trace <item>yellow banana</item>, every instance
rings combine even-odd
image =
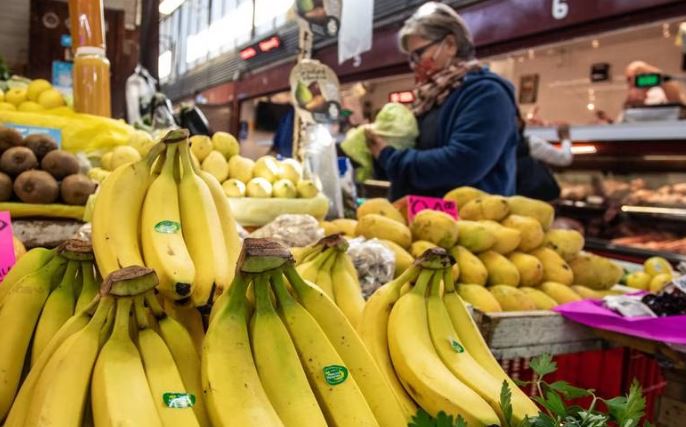
[[[165,313],[154,295],[148,294],[145,298],[146,302],[156,317],[159,332],[169,349],[175,362],[186,390],[196,396],[196,402],[193,407],[198,423],[203,427],[211,427],[203,393],[201,375],[200,354],[197,350],[189,332],[181,323]]]
[[[75,289],[77,285],[77,273],[79,279],[80,262],[69,260],[66,270],[62,279],[58,286],[51,292],[44,306],[36,328],[32,346],[32,353],[31,364],[33,365],[57,330],[74,314],[75,302]]]
[[[432,280],[430,295],[427,300],[427,307],[428,321],[432,342],[441,360],[457,378],[481,396],[498,414],[503,422],[503,415],[499,401],[502,382],[487,371],[465,350],[464,344],[452,325],[449,315],[442,298],[441,291],[441,275],[435,274]],[[512,398],[513,418],[518,425],[528,416],[532,417],[538,414],[537,406],[529,399],[525,400],[513,393]]]
[[[182,325],[190,335],[193,341],[194,347],[198,355],[202,354],[202,348],[205,335],[205,330],[201,313],[198,309],[190,304],[183,305],[179,305],[167,299],[164,299],[164,309],[167,314]]]
[[[229,284],[228,279],[230,275],[226,247],[221,229],[221,221],[210,191],[208,187],[200,177],[194,173],[191,161],[188,140],[180,142],[180,156],[183,173],[179,185],[179,195],[182,232],[195,267],[194,290],[191,296],[194,305],[201,306],[208,304],[215,287],[226,288]]]
[[[336,304],[346,316],[352,325],[355,327],[359,324],[365,304],[360,285],[356,273],[353,277],[346,266],[346,262],[351,262],[347,253],[342,250],[337,256],[331,271],[331,280]]]
[[[424,410],[435,416],[438,412],[443,411],[451,415],[461,415],[470,426],[480,426],[499,425],[500,421],[493,409],[477,394],[454,376],[437,355],[432,343],[428,325],[425,295],[428,283],[434,271],[425,269],[420,274],[412,290],[397,301],[390,314],[388,326],[388,339],[392,362],[405,388]]]
[[[46,264],[56,255],[56,251],[43,248],[36,248],[29,251],[22,257],[15,264],[0,283],[0,309],[2,306],[5,298],[11,290],[14,285],[23,277],[37,270]]]
[[[261,384],[251,353],[247,322],[247,310],[245,294],[249,281],[241,274],[237,274],[228,291],[220,296],[218,303],[223,299],[228,298],[228,302],[222,305],[221,311],[217,312],[209,326],[204,342],[202,357],[202,379],[208,410],[212,423],[215,427],[234,426],[284,426],[271,404]]]
[[[97,194],[92,219],[92,242],[98,268],[103,278],[122,267],[134,265],[144,265],[143,258],[139,242],[139,235],[141,211],[146,192],[153,179],[150,170],[156,158],[165,148],[162,142],[153,147],[146,158],[134,163],[130,163],[119,167],[108,176],[102,184]]]
[[[408,421],[400,404],[396,399],[388,399],[389,394],[393,394],[391,386],[379,369],[376,363],[352,325],[347,319],[343,311],[337,307],[333,301],[325,296],[321,290],[307,283],[298,277],[296,270],[289,265],[285,271],[289,281],[295,290],[299,301],[316,321],[324,332],[336,351],[340,355],[363,394],[370,408],[381,426],[406,426]]]
[[[84,328],[70,336],[57,348],[43,368],[39,379],[35,385],[29,408],[25,426],[38,427],[47,425],[69,427],[81,427],[90,384],[91,375],[101,344],[100,340],[103,329],[109,329],[108,316],[114,305],[112,297],[106,297],[100,300],[98,308],[90,321]]]
[[[54,276],[63,268],[66,260],[60,256],[56,256],[44,266],[32,273],[25,276],[16,283],[5,299],[5,303],[0,311],[0,325],[5,325],[0,331],[0,384],[0,419],[4,419],[9,410],[18,388],[26,357],[30,356],[29,351],[29,344],[44,304],[48,297]]]
[[[305,280],[309,281],[318,285],[330,298],[334,298],[332,285],[329,280],[321,284],[317,282],[320,281],[320,272],[326,268],[326,264],[333,258],[335,258],[337,252],[335,248],[328,248],[317,255],[311,260],[297,266],[296,268],[301,277]]]
[[[415,403],[402,386],[392,365],[388,347],[388,319],[393,306],[400,296],[400,288],[406,283],[415,280],[419,272],[418,267],[410,267],[397,278],[379,288],[374,292],[366,303],[363,311],[361,320],[358,325],[358,331],[361,338],[370,352],[391,387],[405,414],[408,419],[415,415],[417,408]]]
[[[256,308],[251,325],[251,338],[253,353],[257,370],[263,386],[276,411],[286,427],[301,427],[318,426],[325,427],[327,424],[311,389],[295,348],[286,328],[273,307],[271,300],[271,291],[267,275],[262,275],[257,277],[254,283],[256,298]]]
[[[341,427],[379,426],[379,425],[353,375],[349,375],[349,369],[313,316],[293,298],[286,287],[283,277],[280,272],[272,276],[272,283],[278,302],[278,312],[288,330],[320,406],[329,424]],[[295,281],[295,275],[291,273],[288,277]]]
[[[175,300],[187,298],[191,295],[195,273],[195,268],[182,234],[178,190],[174,174],[178,159],[177,153],[178,143],[173,143],[168,146],[166,156],[161,174],[153,180],[148,190],[143,204],[141,222],[141,237],[143,254],[146,265],[156,271],[159,281],[157,289],[166,297]]]
[[[100,352],[96,362],[92,377],[91,390],[91,398],[94,422],[96,426],[134,426],[161,427],[162,423],[157,413],[154,401],[149,388],[140,355],[130,336],[130,330],[129,319],[132,303],[131,297],[117,298],[116,305],[115,324],[111,335]]]
[[[81,282],[82,282],[81,290],[76,303],[74,312],[77,313],[81,311],[91,303],[99,292],[99,285],[95,273],[95,267],[92,261],[81,262],[80,270],[80,274],[82,278]]]
[[[94,312],[99,305],[99,298],[91,302],[89,306],[80,311],[70,318],[60,329],[50,341],[33,366],[24,380],[5,421],[4,427],[23,427],[25,419],[28,414],[31,399],[35,385],[40,378],[41,373],[51,357],[57,349],[71,336],[84,328],[92,318]]]
[[[139,296],[134,299],[134,308],[139,329],[137,342],[151,394],[162,423],[165,427],[200,427],[192,407],[198,397],[187,391],[184,385],[172,355],[164,341],[150,326],[148,319],[148,311],[144,305],[144,296]]]

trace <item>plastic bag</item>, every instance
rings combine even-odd
[[[348,253],[351,257],[357,271],[363,295],[366,299],[379,287],[393,279],[395,268],[395,254],[379,240],[375,239],[365,240],[362,236],[349,241]]]
[[[284,214],[304,214],[309,215],[319,220],[324,219],[329,208],[329,201],[326,196],[321,193],[313,198],[306,199],[302,198],[293,199],[279,198],[251,198],[247,197],[239,198],[228,198],[235,220],[241,225],[245,227],[253,226],[262,226],[267,224]]]
[[[370,50],[372,46],[373,16],[374,2],[366,0],[345,0],[342,4],[341,21],[341,25],[338,37],[338,62],[340,64],[350,58],[355,58],[355,62],[356,66],[360,64],[359,57],[362,53]]]
[[[303,247],[314,243],[324,237],[324,231],[320,226],[318,221],[313,217],[309,215],[297,215],[285,214],[277,217],[275,220],[250,234],[250,237],[257,238],[271,238],[289,247]]]

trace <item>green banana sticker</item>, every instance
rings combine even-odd
[[[323,371],[325,380],[329,385],[337,385],[342,383],[348,378],[349,374],[348,370],[346,367],[338,365],[331,365],[324,367]]]
[[[159,233],[168,234],[173,234],[177,233],[180,229],[180,223],[173,221],[165,220],[161,221],[154,226],[155,231]]]
[[[166,407],[171,408],[183,409],[184,408],[190,408],[194,406],[196,401],[195,395],[188,393],[175,393],[170,392],[162,394],[163,400]]]
[[[464,352],[464,348],[455,338],[451,337],[448,340],[452,349],[456,352],[458,353],[462,353]]]

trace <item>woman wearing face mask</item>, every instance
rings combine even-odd
[[[415,149],[396,150],[379,137],[368,131],[369,146],[380,170],[391,182],[391,200],[410,194],[415,194],[441,197],[453,188],[466,185],[479,188],[490,193],[506,195],[514,194],[516,178],[516,154],[518,137],[514,96],[511,84],[482,66],[475,58],[475,50],[471,35],[462,18],[447,5],[431,2],[420,7],[405,23],[399,34],[400,49],[407,53],[416,79],[416,100],[412,108],[419,122],[420,133]]]

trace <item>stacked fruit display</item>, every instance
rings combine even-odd
[[[664,286],[677,276],[668,260],[661,257],[651,257],[646,260],[643,265],[643,270],[639,270],[629,273],[623,278],[622,282],[628,286],[639,290],[648,291],[655,293],[659,292]]]
[[[233,198],[249,197],[254,198],[313,198],[320,192],[312,180],[304,179],[302,166],[297,160],[291,159],[278,160],[271,156],[264,156],[255,161],[239,155],[239,143],[231,134],[224,132],[215,132],[212,137],[204,136],[192,136],[191,141],[191,150],[195,157],[201,164],[201,169],[215,176],[221,183],[227,196]]]
[[[0,202],[12,200],[13,195],[22,202],[34,204],[49,204],[59,202],[69,205],[85,205],[88,198],[95,190],[97,184],[85,175],[80,173],[80,164],[76,157],[71,153],[58,149],[58,144],[47,134],[34,134],[23,138],[15,129],[0,127]]]
[[[27,83],[21,82],[13,84],[12,87],[4,91],[0,90],[0,111],[4,110],[9,111],[39,112],[65,106],[66,102],[61,92],[56,89],[46,80],[41,79],[37,79]]]
[[[105,179],[96,197],[92,221],[92,238],[99,270],[104,277],[119,269],[127,266],[144,265],[154,269],[159,277],[158,289],[163,296],[171,300],[183,302],[191,301],[196,307],[209,303],[213,294],[220,294],[231,282],[240,248],[240,243],[228,200],[215,177],[197,168],[191,157],[187,130],[172,130],[160,142],[152,147],[143,159],[120,166]]]
[[[323,224],[327,232],[339,232],[383,240],[396,254],[396,276],[409,267],[415,257],[432,247],[444,247],[457,259],[453,272],[460,295],[479,309],[486,312],[549,309],[559,304],[589,298],[600,298],[609,292],[609,288],[618,283],[623,274],[622,267],[607,259],[583,251],[584,237],[575,231],[550,228],[554,218],[554,209],[546,203],[518,196],[510,197],[493,196],[469,187],[460,187],[446,194],[445,198],[456,202],[460,216],[459,222],[443,212],[427,210],[418,213],[409,226],[401,211],[384,199],[370,199],[357,209],[358,221],[339,220]]]
[[[147,156],[150,151],[156,142],[150,134],[142,130],[136,130],[131,135],[126,145],[120,145],[100,156],[100,166],[91,168],[88,173],[89,177],[98,182],[102,182],[112,171],[125,164],[138,161]]]

